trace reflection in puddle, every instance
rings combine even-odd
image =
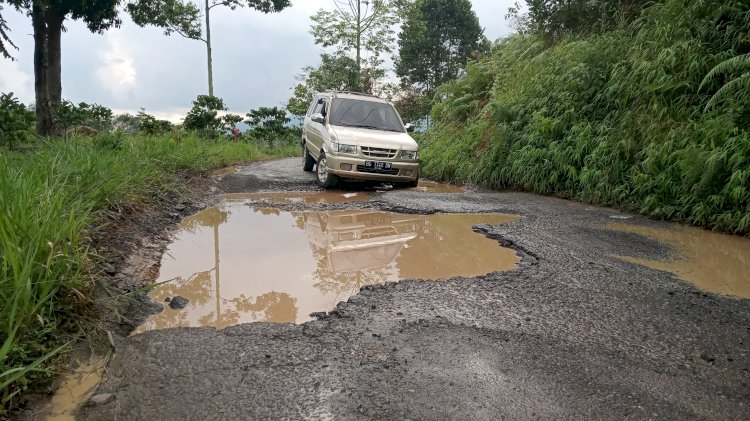
[[[701,229],[683,226],[673,229],[665,229],[625,224],[608,224],[609,228],[618,231],[634,233],[650,237],[672,246],[678,253],[677,259],[670,261],[661,261],[621,256],[617,256],[622,260],[673,273],[679,278],[690,282],[702,290],[727,295],[731,295],[743,298],[750,298],[750,239],[742,237],[717,233]]]
[[[101,380],[105,361],[93,359],[87,363],[80,366],[71,373],[64,376],[60,387],[55,393],[52,399],[47,406],[44,419],[48,421],[71,421],[75,420],[75,415],[78,409],[84,404]]]
[[[475,276],[514,268],[520,260],[514,250],[502,247],[495,241],[472,231],[471,227],[479,223],[502,224],[517,220],[517,216],[494,214],[447,214],[424,216],[354,210],[323,212],[286,212],[271,208],[253,208],[236,203],[228,203],[223,206],[208,209],[183,221],[182,230],[163,257],[159,281],[175,279],[154,289],[149,296],[161,302],[170,297],[181,296],[190,300],[185,310],[166,309],[143,324],[136,332],[180,326],[214,326],[220,328],[245,322],[257,321],[298,323],[310,320],[309,313],[330,310],[340,301],[345,300],[365,285],[415,278],[435,280],[458,276]]]
[[[439,183],[430,181],[419,181],[418,186],[412,190],[427,192],[438,193],[461,193],[465,191],[462,187],[456,185],[450,184]]]
[[[321,204],[342,203],[367,201],[370,197],[369,193],[357,192],[333,192],[328,191],[324,192],[272,192],[227,194],[223,197],[228,201],[242,201],[275,202],[301,204]]]

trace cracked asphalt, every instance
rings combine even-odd
[[[635,234],[609,231],[603,227],[622,212],[559,199],[514,192],[494,192],[471,188],[463,193],[433,193],[404,190],[373,192],[371,200],[347,206],[410,213],[460,212],[490,212],[522,215],[521,219],[507,225],[474,227],[477,231],[519,251],[523,261],[516,270],[472,278],[455,278],[441,282],[410,281],[367,287],[319,319],[301,325],[253,323],[217,330],[210,328],[180,328],[146,332],[122,340],[97,393],[114,393],[115,399],[104,405],[84,407],[78,418],[95,420],[310,419],[676,419],[747,419],[750,412],[750,301],[709,294],[667,273],[620,261],[611,255],[669,259],[675,252],[655,240]],[[237,173],[224,176],[217,186],[224,192],[287,191],[317,190],[312,174],[302,172],[299,158],[239,166]],[[283,204],[282,209],[333,209],[348,205]],[[663,227],[673,225],[633,215],[626,223]]]

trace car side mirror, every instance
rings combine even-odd
[[[414,132],[415,128],[411,123],[407,123],[404,127],[405,127],[406,131],[410,133],[413,132]]]
[[[311,116],[311,120],[314,122],[322,124],[325,124],[325,117],[320,113],[316,113]]]

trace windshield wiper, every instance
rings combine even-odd
[[[378,127],[370,125],[344,125],[347,127],[363,128],[370,129],[385,131],[392,131],[396,132],[396,130],[380,127]]]

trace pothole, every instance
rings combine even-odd
[[[606,226],[615,231],[634,233],[653,238],[674,248],[678,255],[675,259],[662,261],[624,256],[615,256],[625,261],[672,273],[680,279],[687,281],[704,291],[743,298],[750,298],[750,239],[742,237],[717,233],[697,228],[682,226],[671,229],[667,229],[620,223],[611,223]]]
[[[336,192],[327,191],[323,192],[272,192],[250,193],[241,193],[227,194],[223,196],[226,201],[247,201],[273,203],[306,204],[328,204],[358,202],[370,200],[371,194],[362,192]]]
[[[358,292],[362,286],[408,279],[440,280],[456,276],[472,277],[515,268],[521,260],[515,250],[500,246],[497,241],[472,231],[472,226],[479,224],[504,224],[517,220],[519,216],[500,214],[453,214],[413,215],[354,209],[325,212],[302,211],[292,212],[228,202],[185,219],[178,234],[163,256],[158,282],[165,282],[151,291],[150,296],[160,302],[179,296],[189,300],[183,309],[173,309],[166,305],[163,312],[153,316],[135,332],[183,326],[213,326],[219,328],[246,322],[300,323],[311,320],[310,313],[330,310],[339,302]]]

